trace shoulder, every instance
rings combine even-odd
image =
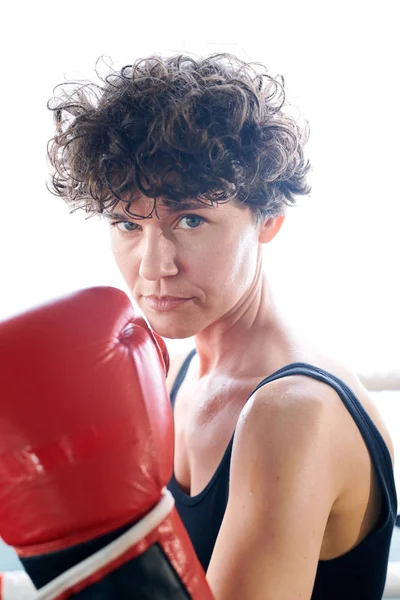
[[[284,378],[268,383],[252,395],[242,410],[237,426],[232,449],[228,503],[207,574],[212,589],[227,597],[263,597],[299,597],[310,598],[327,522],[338,493],[337,481],[333,478],[331,443],[328,433],[329,405],[325,399],[324,390],[299,376]]]
[[[337,467],[335,444],[336,434],[332,425],[333,412],[329,400],[330,390],[314,384],[314,380],[305,381],[305,377],[294,376],[277,380],[262,387],[252,395],[241,412],[236,429],[232,454],[231,470],[234,480],[236,472],[238,482],[241,477],[239,474],[251,468],[260,482],[270,485],[272,476],[292,485],[298,474],[307,472],[308,482],[320,480],[333,499],[339,491],[341,475]]]
[[[250,425],[255,434],[259,430],[282,428],[288,430],[294,429],[298,431],[304,426],[309,430],[319,429],[328,418],[330,408],[328,399],[332,393],[327,386],[322,386],[316,381],[303,376],[294,375],[273,381],[259,388],[250,398],[244,407],[239,418],[238,429],[244,432]]]

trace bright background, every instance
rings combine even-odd
[[[361,371],[393,371],[398,369],[400,332],[398,270],[400,209],[398,184],[400,121],[398,112],[400,103],[397,2],[337,2],[333,4],[311,2],[245,3],[240,6],[219,2],[192,3],[175,1],[156,4],[72,0],[64,5],[48,1],[9,3],[5,10],[1,125],[2,207],[0,242],[0,318],[72,289],[95,284],[123,285],[109,255],[107,228],[96,220],[85,221],[83,214],[70,216],[60,200],[46,190],[47,169],[45,149],[53,130],[51,113],[45,108],[55,86],[66,78],[92,77],[95,61],[101,55],[108,55],[117,63],[127,63],[152,53],[190,52],[200,54],[229,50],[246,59],[265,63],[272,75],[284,74],[289,99],[310,122],[311,134],[308,152],[313,165],[311,199],[302,199],[298,208],[290,210],[285,226],[268,250],[268,267],[278,297],[289,317],[319,342]]]
[[[44,300],[80,287],[102,284],[125,288],[110,256],[107,228],[97,220],[85,221],[83,213],[70,216],[65,206],[47,191],[46,143],[53,133],[52,117],[45,107],[55,85],[68,78],[92,77],[96,59],[104,54],[120,65],[154,53],[188,52],[196,55],[228,50],[245,59],[265,63],[272,75],[284,74],[288,98],[310,122],[311,132],[308,153],[313,165],[311,199],[302,199],[298,208],[290,210],[284,228],[267,250],[267,266],[278,298],[290,319],[320,344],[363,373],[399,373],[400,344],[399,293],[400,222],[399,173],[400,106],[398,0],[320,2],[251,0],[240,3],[205,0],[192,1],[138,2],[75,0],[63,3],[46,0],[6,2],[2,10],[1,53],[2,58],[0,148],[2,181],[0,233],[0,319]],[[380,405],[400,451],[400,393],[384,392]],[[8,568],[4,551],[0,558],[0,568]],[[400,471],[397,466],[397,480],[400,484]]]

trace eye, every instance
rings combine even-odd
[[[134,231],[138,229],[139,225],[135,223],[133,223],[129,221],[117,221],[119,222],[115,222],[111,223],[111,226],[116,228],[116,229],[122,233],[129,233]]]
[[[183,229],[194,229],[199,227],[202,223],[206,222],[206,220],[202,217],[198,215],[186,215],[181,218],[179,222],[179,226],[182,226]]]

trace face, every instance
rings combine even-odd
[[[135,300],[156,332],[166,338],[184,338],[195,335],[232,311],[249,290],[256,275],[260,248],[260,228],[249,208],[230,202],[210,207],[197,202],[180,207],[174,211],[157,201],[157,216],[153,213],[151,218],[141,219],[132,218],[125,212],[121,203],[114,211],[105,215],[110,225],[112,249],[116,262]],[[143,197],[134,203],[131,210],[138,214],[148,215],[152,210],[154,201]]]

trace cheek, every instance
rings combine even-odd
[[[112,254],[119,270],[130,289],[132,287],[138,275],[139,267],[139,261],[135,259],[135,253],[123,243],[111,234],[111,238],[110,238]]]
[[[225,261],[228,277],[237,283],[243,279],[244,286],[247,281],[251,281],[253,277],[256,266],[258,253],[258,246],[257,239],[252,228],[233,239],[226,250],[225,255]]]
[[[205,281],[207,281],[208,287],[217,288],[217,293],[234,298],[238,297],[247,289],[254,279],[257,268],[258,252],[258,247],[257,238],[254,232],[253,227],[247,231],[243,232],[236,232],[236,235],[221,238],[214,243],[207,246],[207,250],[202,252],[202,257],[197,274]]]

